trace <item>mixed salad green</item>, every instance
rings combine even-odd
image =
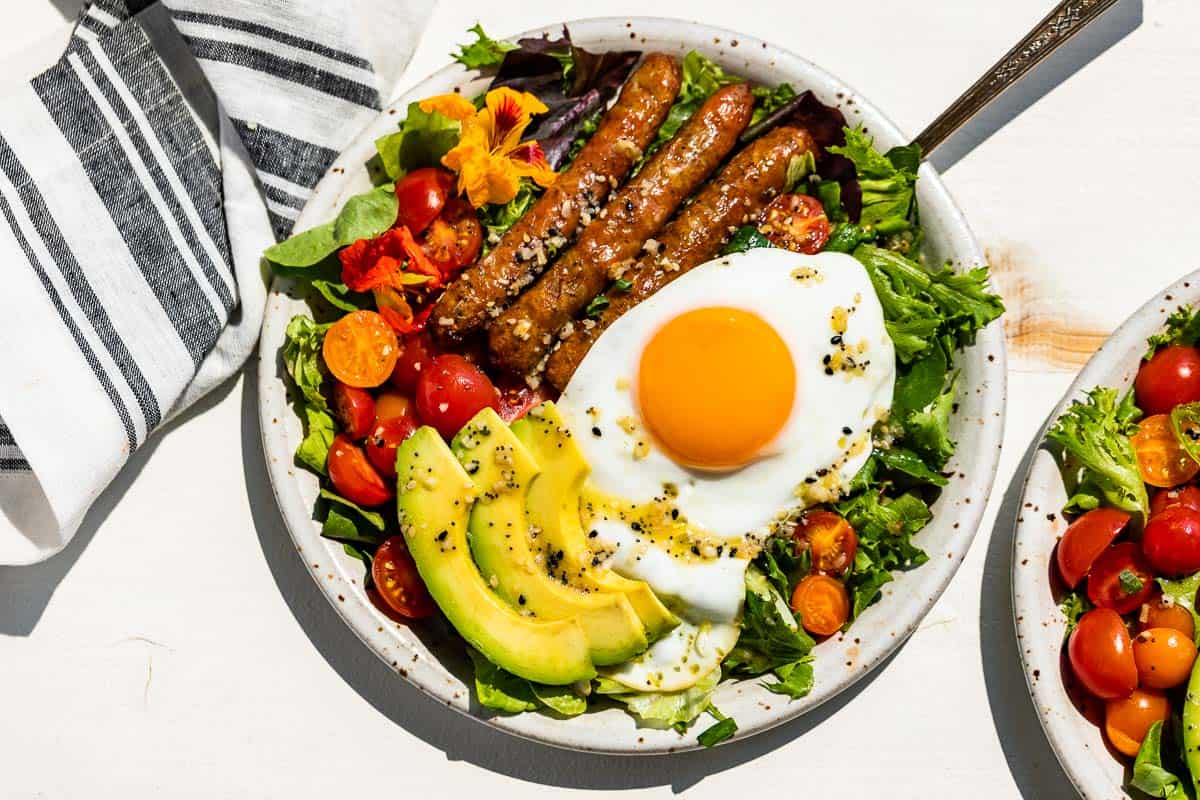
[[[914,145],[879,152],[863,129],[846,127],[840,113],[786,84],[754,88],[755,106],[747,138],[785,120],[809,125],[824,151],[789,168],[789,191],[816,199],[830,225],[825,250],[851,254],[865,269],[882,305],[886,327],[895,347],[897,372],[892,410],[874,432],[874,451],[843,496],[824,507],[850,524],[857,545],[842,577],[851,604],[842,630],[877,600],[895,571],[916,568],[929,558],[913,538],[933,517],[931,505],[952,476],[944,471],[955,449],[950,427],[959,383],[955,355],[1003,312],[1002,301],[988,289],[986,266],[961,271],[925,261],[916,189],[920,152]],[[465,263],[430,259],[449,268],[428,269],[429,236],[414,249],[394,233],[406,213],[404,182],[422,170],[438,167],[461,139],[464,122],[425,102],[410,104],[396,131],[376,141],[377,153],[368,166],[376,188],[349,200],[335,219],[269,248],[264,255],[276,273],[296,280],[313,310],[290,321],[282,358],[293,388],[291,399],[305,427],[295,462],[319,476],[323,486],[314,514],[323,534],[365,565],[364,587],[385,613],[416,618],[435,611],[432,602],[421,603],[419,579],[399,577],[393,568],[404,556],[390,545],[402,532],[382,500],[405,490],[387,486],[387,457],[394,463],[397,442],[371,432],[365,438],[367,453],[383,452],[367,489],[346,490],[344,456],[357,428],[374,431],[371,420],[355,423],[357,395],[343,388],[329,361],[331,327],[354,314],[377,311],[391,324],[408,359],[421,342],[422,310]],[[732,737],[737,725],[712,704],[713,691],[724,678],[758,678],[767,690],[793,699],[812,691],[814,640],[788,602],[814,568],[812,551],[787,528],[769,538],[747,573],[740,639],[719,668],[684,692],[637,691],[602,676],[583,686],[552,686],[520,678],[469,647],[479,704],[506,713],[537,711],[573,717],[596,703],[618,703],[645,725],[686,730],[706,713],[715,721],[698,736],[704,746]],[[551,169],[562,170],[596,130],[601,113],[639,57],[639,52],[589,53],[564,36],[508,43],[492,39],[477,25],[454,58],[468,68],[492,72],[493,86],[533,93],[547,110],[533,116],[525,140],[538,142]],[[1129,453],[1105,442],[1132,423],[1125,405],[1098,398],[1072,430],[1059,435],[1079,465],[1075,509],[1106,502],[1135,511],[1147,503],[1140,482],[1131,479]],[[717,88],[743,80],[695,51],[682,59],[682,89],[636,169],[662,147]],[[522,176],[514,194],[475,206],[465,222],[443,210],[436,220],[479,237],[470,260],[486,252],[536,201],[545,187]],[[373,247],[395,262],[388,294],[362,277],[379,268],[382,256],[361,273],[346,265]],[[547,397],[497,381],[506,422]],[[732,235],[725,253],[774,245],[754,224]],[[387,386],[405,386],[394,374],[370,402],[400,404]],[[1156,775],[1163,771],[1148,755],[1143,772]],[[482,94],[471,102],[479,110],[487,102]]]

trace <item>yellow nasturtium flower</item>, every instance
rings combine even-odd
[[[547,107],[532,94],[503,87],[488,92],[484,108],[476,111],[471,103],[458,94],[439,95],[422,101],[419,108],[428,113],[434,111],[462,122],[459,143],[442,157],[442,164],[458,174],[458,189],[467,196],[473,207],[507,203],[515,197],[522,177],[528,177],[544,188],[551,185],[558,176],[547,163],[540,145],[536,141],[520,142],[534,114],[546,113]]]

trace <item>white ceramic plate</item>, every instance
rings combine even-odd
[[[1052,555],[1055,544],[1068,526],[1059,512],[1068,498],[1057,464],[1042,444],[1033,456],[1023,490],[1014,541],[1012,592],[1017,635],[1027,681],[1042,725],[1063,768],[1084,798],[1094,800],[1129,797],[1123,789],[1126,779],[1124,766],[1108,752],[1102,731],[1082,716],[1072,703],[1063,684],[1060,659],[1067,622],[1051,592]],[[1200,303],[1200,270],[1155,295],[1117,329],[1083,369],[1047,422],[1047,428],[1069,404],[1095,386],[1116,387],[1123,392],[1132,385],[1149,336],[1163,329],[1167,316],[1180,304]]]
[[[634,720],[617,708],[561,720],[534,713],[505,717],[481,709],[467,688],[471,678],[460,643],[445,631],[396,625],[374,609],[361,590],[362,564],[346,557],[340,547],[322,539],[311,513],[319,485],[313,476],[293,466],[292,455],[301,437],[301,424],[289,408],[278,353],[289,318],[306,310],[279,281],[272,287],[262,339],[259,384],[264,445],[275,495],[297,548],[324,593],[358,636],[402,677],[454,709],[520,736],[578,750],[624,754],[669,752],[697,748],[696,733],[706,727],[702,720],[687,734],[635,727]],[[977,345],[958,357],[962,373],[960,405],[953,427],[960,454],[950,463],[955,475],[936,506],[934,521],[917,538],[931,556],[929,563],[886,586],[884,599],[856,622],[850,637],[827,642],[816,648],[816,688],[806,699],[795,701],[764,691],[755,680],[726,684],[718,689],[714,703],[738,721],[740,739],[798,716],[841,692],[886,658],[913,631],[952,578],[977,529],[995,474],[1003,427],[1005,359],[1001,326],[993,325],[980,334]],[[731,71],[770,85],[789,80],[798,90],[812,89],[824,102],[840,106],[851,124],[863,123],[883,149],[908,141],[891,122],[851,88],[800,57],[762,41],[724,30],[682,21],[652,18],[609,18],[569,22],[574,42],[593,50],[637,48],[679,54],[696,48]],[[429,77],[387,110],[344,152],[316,190],[296,226],[299,231],[331,219],[347,197],[370,187],[364,164],[373,153],[373,140],[393,130],[408,102],[460,88],[467,97],[481,90],[487,82],[454,64]],[[966,267],[983,263],[983,256],[963,218],[931,166],[921,167],[918,196],[931,259]],[[558,34],[560,23],[525,35]]]

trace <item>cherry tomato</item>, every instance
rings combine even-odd
[[[1106,549],[1130,521],[1130,514],[1111,508],[1099,508],[1088,512],[1078,518],[1068,528],[1056,548],[1056,559],[1060,574],[1067,586],[1074,589],[1087,574],[1096,558]]]
[[[411,395],[415,390],[422,370],[428,367],[436,355],[436,351],[428,334],[420,333],[403,337],[402,352],[389,379],[390,384],[403,392]]]
[[[1175,434],[1168,414],[1158,414],[1144,418],[1138,424],[1138,431],[1131,438],[1138,462],[1141,476],[1146,483],[1156,487],[1169,487],[1186,482],[1200,473],[1200,464],[1191,458],[1181,447]]]
[[[1168,413],[1177,405],[1200,400],[1200,348],[1182,345],[1174,345],[1159,350],[1151,359],[1140,366],[1135,382],[1135,396],[1137,405],[1148,415]]]
[[[857,535],[847,520],[832,511],[818,510],[804,514],[793,532],[793,537],[800,548],[810,550],[812,558],[812,567],[815,572],[840,578],[852,566],[857,549]]]
[[[425,423],[433,426],[445,438],[449,439],[456,433],[477,413],[485,407],[498,408],[499,402],[498,393],[489,378],[477,367],[459,355],[447,354],[436,357],[428,369],[422,370],[415,396],[418,414]]]
[[[1162,489],[1155,492],[1150,501],[1150,507],[1151,517],[1160,513],[1166,508],[1175,505],[1182,505],[1200,511],[1200,489],[1192,485],[1188,485],[1167,489]]]
[[[1160,597],[1144,605],[1139,617],[1139,630],[1144,631],[1155,628],[1169,628],[1180,632],[1190,640],[1194,637],[1195,630],[1194,621],[1190,612],[1180,605],[1172,602],[1164,602],[1164,598]]]
[[[392,536],[378,547],[372,561],[372,577],[377,591],[389,608],[408,619],[419,619],[431,616],[437,608],[421,578],[402,536]]]
[[[447,202],[447,198],[453,195],[456,181],[454,175],[445,170],[434,167],[415,169],[396,182],[395,191],[399,204],[399,211],[396,225],[406,226],[414,235],[423,232],[442,211]]]
[[[1081,617],[1069,638],[1067,650],[1073,673],[1083,686],[1094,695],[1102,699],[1126,698],[1137,686],[1137,670],[1132,653],[1132,643],[1124,622],[1116,612],[1110,609],[1099,608],[1088,612]]]
[[[786,249],[807,254],[815,254],[825,246],[830,234],[830,224],[822,205],[816,198],[801,194],[783,194],[773,200],[764,211],[759,229],[773,244]]]
[[[1170,705],[1164,694],[1158,691],[1146,689],[1137,689],[1127,698],[1110,700],[1106,705],[1105,722],[1106,735],[1115,749],[1127,756],[1136,756],[1149,729],[1155,722],[1166,721],[1170,714]]]
[[[379,394],[375,400],[375,420],[380,421],[392,418],[409,416],[416,420],[415,407],[411,399],[407,396],[399,393],[386,391]]]
[[[1143,533],[1142,548],[1150,564],[1160,573],[1172,576],[1177,576],[1200,571],[1200,511],[1181,505],[1167,507],[1149,520]]]
[[[802,579],[794,589],[791,599],[791,609],[800,616],[802,626],[809,632],[819,636],[830,636],[842,628],[848,620],[851,608],[849,595],[841,581],[826,575],[812,574]]]
[[[1198,651],[1191,638],[1172,628],[1163,627],[1144,630],[1133,639],[1132,649],[1138,672],[1140,686],[1155,689],[1170,689],[1181,684],[1189,678]]]
[[[333,386],[333,399],[334,415],[346,433],[354,440],[359,440],[365,437],[375,419],[375,402],[370,393],[364,389],[353,387],[338,381]]]
[[[1109,608],[1120,614],[1126,614],[1138,608],[1152,596],[1155,590],[1154,577],[1150,566],[1137,544],[1127,541],[1110,546],[1094,561],[1087,580],[1087,592],[1089,600],[1098,608]]]
[[[367,459],[362,450],[358,447],[344,434],[338,434],[331,445],[327,461],[327,469],[330,479],[338,493],[352,502],[364,507],[380,506],[392,498],[392,491]]]
[[[511,422],[521,418],[531,409],[553,398],[543,382],[537,389],[532,389],[523,381],[516,382],[512,381],[506,382],[502,380],[497,386],[500,395],[498,413],[504,421]]]
[[[373,388],[383,383],[392,372],[399,355],[399,345],[394,331],[379,314],[368,310],[360,310],[344,316],[331,326],[324,339],[322,351],[326,365],[335,378],[351,386],[361,388]]]
[[[396,476],[396,452],[400,444],[410,436],[419,427],[416,419],[409,415],[404,415],[381,420],[374,425],[366,439],[365,448],[367,458],[383,477],[394,480]]]
[[[472,263],[478,258],[483,243],[483,230],[475,211],[469,203],[459,198],[453,198],[447,202],[440,216],[432,222],[423,239],[422,246],[430,261],[444,274],[450,274]]]

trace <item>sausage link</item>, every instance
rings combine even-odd
[[[721,88],[707,99],[682,128],[604,208],[568,251],[504,313],[489,324],[489,344],[494,364],[511,372],[529,377],[537,374],[559,331],[631,264],[649,237],[655,235],[682,202],[692,195],[733,149],[753,110],[753,97],[746,83]]]
[[[501,310],[546,267],[547,250],[554,251],[576,234],[584,213],[595,213],[613,189],[625,179],[639,155],[654,138],[679,90],[682,75],[678,61],[667,54],[653,53],[647,56],[623,87],[614,106],[604,114],[598,128],[573,161],[535,203],[479,262],[462,273],[442,294],[432,311],[432,328],[438,341],[447,347],[479,329]]]
[[[792,159],[816,150],[816,145],[807,131],[793,127],[780,127],[742,149],[675,219],[662,230],[657,254],[646,254],[624,277],[632,283],[630,291],[609,290],[609,306],[593,324],[576,325],[573,334],[563,340],[547,362],[546,379],[555,387],[562,390],[598,336],[623,314],[687,271],[715,257],[737,227],[756,218],[762,210],[784,188],[788,164]]]

